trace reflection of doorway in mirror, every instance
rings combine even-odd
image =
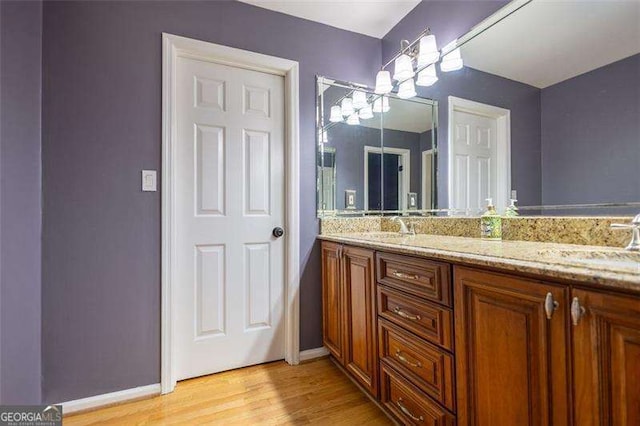
[[[433,149],[422,151],[421,166],[421,189],[422,209],[427,210],[433,209],[433,200],[432,196],[433,184],[432,176],[433,172]]]
[[[408,202],[408,193],[410,186],[410,149],[364,146],[364,192],[365,210],[376,210],[376,206],[371,205],[369,200],[374,201],[380,199],[384,202],[382,208],[386,211],[405,210]]]
[[[486,209],[486,198],[493,198],[497,211],[504,211],[508,202],[510,188],[510,111],[502,108],[454,97],[449,97],[448,174],[449,209],[476,215]]]

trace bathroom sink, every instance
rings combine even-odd
[[[568,249],[547,249],[538,251],[543,258],[552,259],[559,262],[578,264],[606,269],[636,271],[640,273],[640,252],[636,252],[617,250],[590,250]]]

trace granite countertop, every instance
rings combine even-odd
[[[498,268],[502,270],[539,275],[548,278],[555,278],[623,290],[640,291],[640,253],[607,247],[520,241],[487,241],[476,238],[459,237],[421,234],[404,236],[393,232],[358,232],[352,233],[327,234],[319,235],[319,239],[371,248],[427,257],[452,262]]]

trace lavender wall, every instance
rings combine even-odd
[[[546,88],[542,90],[542,200],[544,204],[590,203],[606,202],[632,202],[640,200],[640,187],[637,182],[637,172],[640,162],[640,54],[638,54],[571,79]]]
[[[198,2],[182,1],[174,2],[45,2],[43,34],[43,159],[44,187],[43,276],[43,364],[44,374],[43,397],[46,402],[69,400],[160,381],[160,193],[141,193],[139,188],[141,168],[161,169],[161,31],[300,61],[301,204],[301,348],[306,349],[321,346],[321,297],[319,251],[315,240],[318,228],[315,205],[315,74],[322,74],[370,84],[380,63],[380,40],[337,29],[237,2],[221,1]]]
[[[459,71],[448,73],[439,73],[439,81],[430,88],[418,88],[418,95],[438,100],[439,104],[438,117],[439,124],[437,136],[439,152],[438,159],[438,207],[448,206],[447,189],[447,180],[448,96],[455,96],[510,109],[512,124],[512,188],[518,190],[518,196],[521,204],[537,205],[541,202],[540,137],[540,90],[531,86],[465,67]],[[507,1],[424,1],[402,20],[382,40],[382,57],[384,63],[396,53],[399,48],[401,39],[414,39],[424,28],[429,27],[436,36],[440,47],[445,45],[463,34],[507,3]]]
[[[40,402],[41,388],[41,333],[40,326],[41,304],[40,294],[41,282],[40,276],[41,188],[40,140],[41,132],[41,79],[42,3],[2,1],[0,5],[0,404],[31,404]]]

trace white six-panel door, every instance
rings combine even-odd
[[[497,167],[497,119],[460,111],[454,111],[452,127],[454,133],[450,139],[453,144],[450,148],[450,154],[453,158],[452,164],[453,169],[450,175],[453,179],[451,183],[450,208],[469,211],[474,214],[486,209],[486,203],[485,199],[491,197],[495,199],[498,197]]]
[[[274,227],[284,227],[284,77],[188,58],[178,57],[176,80],[176,105],[177,128],[175,154],[175,223],[176,247],[174,347],[176,376],[178,380],[284,358],[284,238],[272,237]]]

